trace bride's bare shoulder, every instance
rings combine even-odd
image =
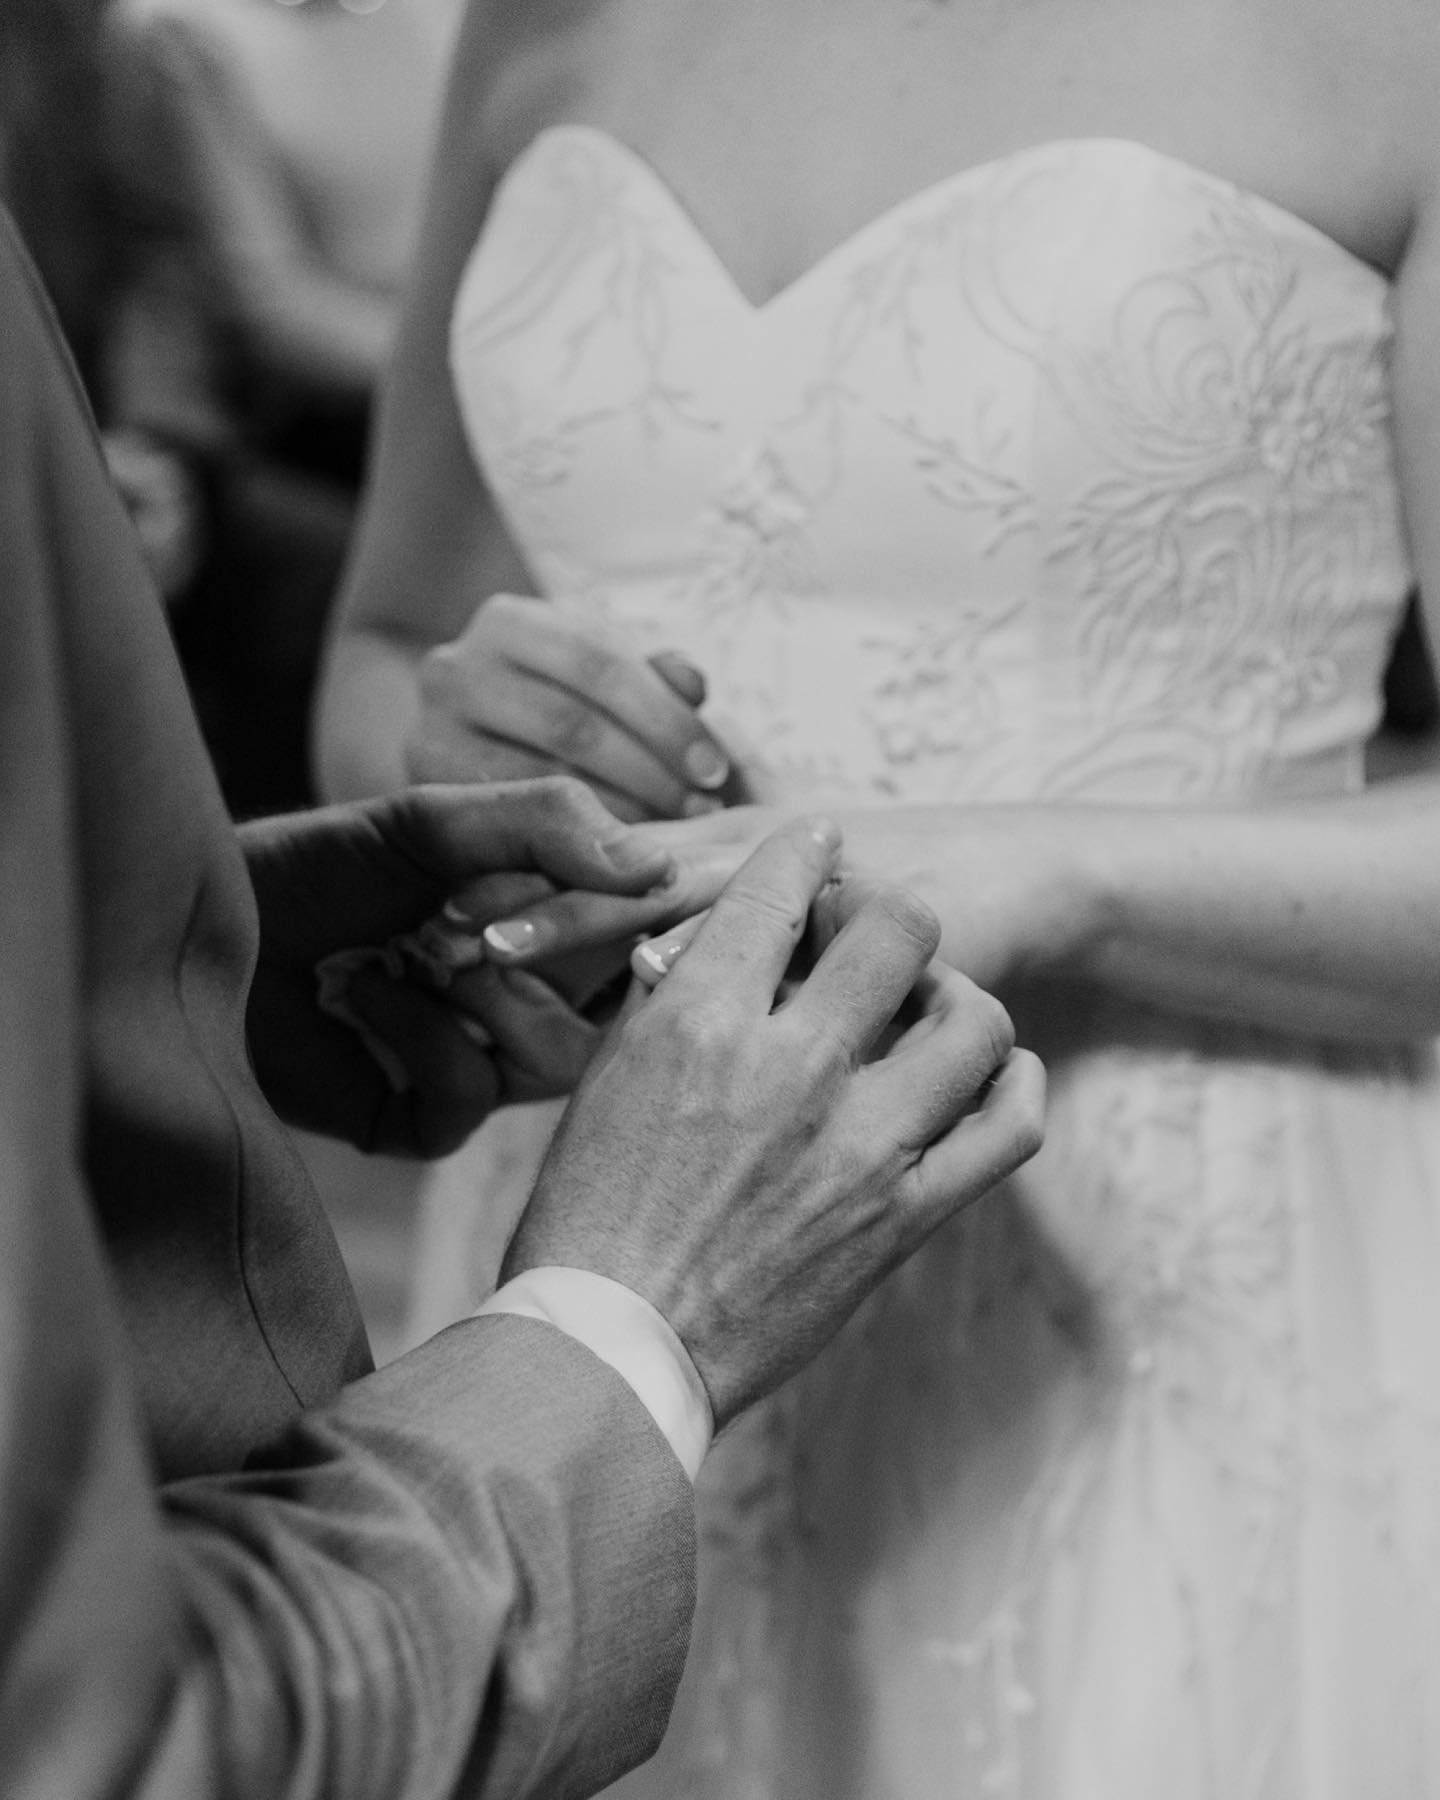
[[[1426,203],[1440,169],[1440,14],[1432,0],[1369,0],[1361,7],[1348,0],[1279,0],[1283,9],[1295,18],[1319,64],[1319,86],[1327,93],[1329,130],[1345,133],[1356,168],[1372,167],[1392,206],[1410,209],[1413,218]]]

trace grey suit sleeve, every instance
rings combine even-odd
[[[657,1742],[683,1659],[692,1602],[694,1544],[690,1486],[659,1430],[623,1381],[582,1347],[543,1323],[510,1317],[470,1322],[298,1418],[243,1471],[154,1489],[135,1406],[130,1355],[86,1182],[82,904],[104,890],[104,856],[78,832],[67,710],[74,702],[55,601],[67,573],[64,532],[76,523],[54,490],[84,416],[59,376],[51,327],[0,216],[0,1165],[0,1795],[15,1800],[437,1800],[455,1794],[577,1796],[598,1788]],[[112,495],[84,521],[97,541],[94,580],[139,569]],[[156,1146],[155,1181],[182,1198],[185,1166]]]
[[[658,1743],[685,1653],[692,1601],[693,1527],[688,1484],[663,1439],[623,1381],[565,1335],[535,1321],[501,1317],[464,1324],[348,1391],[335,1406],[304,1416],[275,1450],[240,1476],[178,1483],[163,1494],[174,1588],[183,1616],[181,1682],[166,1708],[163,1734],[232,1772],[220,1790],[270,1800],[295,1795],[394,1800],[446,1795],[587,1795],[648,1754]],[[189,1779],[176,1793],[209,1792]]]
[[[59,1442],[69,1468],[29,1469],[57,1491],[70,1479],[63,1510],[29,1535],[26,1583],[5,1593],[6,1608],[30,1600],[0,1671],[0,1790],[17,1800],[141,1794],[151,1800],[440,1800],[444,1796],[587,1796],[648,1755],[659,1742],[685,1655],[693,1596],[693,1527],[689,1485],[661,1435],[625,1384],[570,1338],[534,1320],[499,1318],[464,1324],[301,1419],[258,1465],[234,1476],[198,1478],[163,1489],[158,1508],[145,1488],[123,1398],[102,1371],[92,1371],[88,1434],[73,1415]]]

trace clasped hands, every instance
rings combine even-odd
[[[496,1104],[579,1085],[507,1257],[507,1273],[551,1263],[593,1269],[641,1292],[669,1319],[695,1358],[720,1423],[809,1358],[871,1286],[942,1221],[1032,1155],[1040,1142],[1043,1078],[1036,1059],[1017,1049],[1004,1007],[934,958],[939,928],[928,908],[904,892],[840,878],[840,833],[826,820],[792,820],[766,838],[715,896],[706,916],[654,992],[634,981],[613,1025],[603,1033],[557,975],[484,956],[450,988],[361,971],[352,1003],[412,1074],[403,1088],[390,1081],[358,1033],[317,1007],[314,967],[339,948],[383,944],[440,913],[537,890],[631,920],[610,959],[621,966],[637,931],[662,916],[673,867],[642,831],[617,822],[581,783],[560,778],[490,787],[424,787],[390,799],[261,822],[241,831],[260,912],[261,946],[247,1017],[254,1067],[271,1100],[288,1119],[375,1148],[427,1155],[456,1145]],[[803,937],[809,966],[793,967]]]

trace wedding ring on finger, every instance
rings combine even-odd
[[[407,956],[423,970],[437,988],[446,988],[456,973],[475,967],[484,961],[484,945],[472,922],[447,903],[439,915],[427,921],[401,941]]]

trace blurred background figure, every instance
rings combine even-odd
[[[143,60],[133,44],[106,42],[104,0],[16,0],[0,14],[0,191],[16,216],[48,289],[83,380],[99,412],[109,415],[107,365],[120,300],[149,263],[185,251],[193,221],[178,156],[180,147]],[[181,593],[196,573],[200,551],[198,491],[180,456],[136,430],[108,429],[105,443],[116,478],[129,502],[163,592]]]
[[[14,0],[0,21],[5,192],[42,270],[104,429],[113,472],[130,503],[166,601],[199,710],[232,809],[246,815],[308,800],[305,726],[318,648],[361,477],[371,389],[387,352],[423,196],[430,144],[460,0],[395,0],[363,10],[327,0]]]
[[[270,810],[306,800],[306,719],[320,636],[341,560],[361,472],[371,389],[387,351],[418,214],[457,0],[398,0],[361,12],[324,0],[286,7],[274,0],[118,0],[114,26],[151,68],[178,140],[197,227],[181,255],[154,258],[131,289],[117,324],[111,373],[118,416],[150,438],[183,445],[201,465],[209,513],[209,555],[175,627],[228,796],[238,812]]]

